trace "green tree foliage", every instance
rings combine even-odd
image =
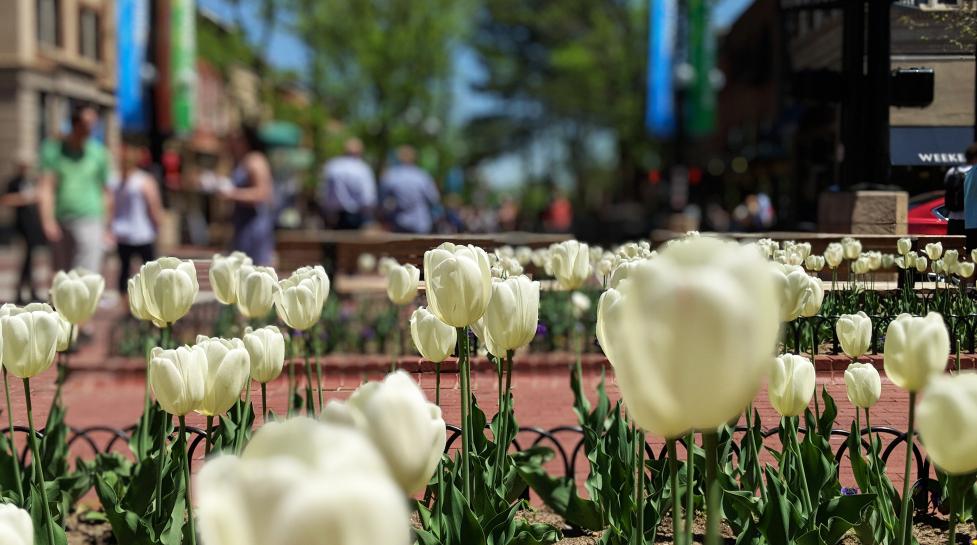
[[[562,146],[566,153],[558,154],[554,168],[568,171],[577,187],[577,199],[592,203],[619,181],[622,192],[630,194],[641,173],[649,165],[651,145],[643,126],[648,23],[647,2],[635,0],[613,0],[602,2],[587,0],[484,0],[478,15],[471,43],[486,72],[476,89],[496,99],[498,107],[471,120],[466,129],[471,162],[516,151],[534,142]],[[613,142],[613,157],[609,160],[590,152],[596,141]]]

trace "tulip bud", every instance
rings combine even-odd
[[[926,272],[929,265],[927,257],[923,256],[918,256],[916,259],[914,264],[917,272],[922,273]]]
[[[868,409],[875,405],[881,396],[881,379],[879,373],[872,364],[853,362],[848,366],[844,376],[848,398],[856,408]]]
[[[815,272],[819,272],[824,268],[825,264],[825,257],[818,255],[809,255],[805,260],[805,267],[808,271]]]
[[[850,260],[855,260],[862,254],[862,243],[858,240],[850,237],[846,237],[841,240],[841,245],[843,249],[844,258]]]
[[[442,361],[453,352],[457,339],[457,333],[456,329],[444,323],[424,307],[419,307],[412,314],[410,321],[411,336],[416,348],[425,359],[437,363]]]
[[[230,305],[236,303],[240,270],[243,265],[252,266],[252,260],[245,254],[237,251],[228,256],[214,254],[208,273],[212,289],[217,300],[223,304]]]
[[[150,320],[160,328],[175,322],[187,314],[196,298],[199,288],[194,263],[190,260],[182,261],[173,257],[164,257],[145,264],[140,268],[140,272],[129,281],[130,309],[137,318]],[[138,294],[133,293],[138,290]]]
[[[627,278],[644,259],[642,258],[637,258],[633,259],[628,259],[620,261],[613,270],[608,280],[608,287],[615,288],[620,284],[620,282]]]
[[[443,322],[453,327],[463,327],[472,325],[483,315],[490,299],[492,290],[492,278],[487,254],[480,248],[471,245],[461,246],[446,242],[434,249],[424,253],[424,273],[428,305],[429,310]]]
[[[163,410],[175,416],[183,416],[197,409],[203,400],[206,390],[207,359],[203,348],[199,346],[182,346],[175,349],[165,350],[157,346],[151,351],[149,366],[149,382],[156,398]]]
[[[502,357],[507,351],[517,349],[529,344],[535,336],[538,323],[539,299],[539,283],[530,281],[527,276],[516,276],[493,282],[491,298],[485,314],[480,321],[484,341],[490,353]]]
[[[399,265],[396,260],[388,256],[383,256],[378,261],[377,270],[379,274],[383,276],[387,276],[390,270],[395,266]]]
[[[406,501],[391,477],[384,461],[370,441],[359,431],[303,418],[294,418],[283,423],[271,422],[257,431],[240,457],[225,455],[208,460],[197,476],[197,511],[202,542],[208,545],[373,545],[377,544],[408,545],[412,539]]]
[[[377,260],[371,253],[361,253],[357,260],[357,265],[358,271],[362,274],[368,274],[374,271],[377,265]]]
[[[829,243],[824,253],[825,261],[830,269],[836,269],[840,265],[844,258],[844,247],[839,243]]]
[[[802,261],[806,260],[811,254],[812,248],[810,242],[801,242],[794,245],[796,251],[801,257]]]
[[[956,266],[955,272],[959,277],[963,278],[967,278],[971,277],[974,273],[975,269],[975,263],[971,261],[967,261],[963,262],[958,262]]]
[[[274,292],[273,298],[278,315],[289,327],[302,331],[312,328],[321,318],[322,310],[328,295],[329,285],[328,277],[320,265],[314,268],[305,267],[297,270],[288,278],[279,282],[277,288]]]
[[[53,364],[59,345],[65,340],[64,319],[46,304],[32,304],[22,308],[7,304],[0,310],[0,361],[10,374],[22,379],[36,376],[48,369]]]
[[[591,267],[589,259],[589,250],[588,245],[575,240],[569,240],[550,246],[551,261],[550,266],[553,276],[557,279],[560,289],[571,291],[577,289],[583,285],[591,274]]]
[[[776,357],[768,388],[768,395],[772,405],[783,416],[787,417],[798,416],[804,413],[814,393],[816,377],[814,366],[810,360],[799,355],[785,354],[777,358]]]
[[[579,320],[583,318],[590,309],[592,305],[590,298],[582,292],[576,291],[571,294],[571,301],[572,313],[575,319]]]
[[[867,353],[870,346],[872,335],[872,321],[864,312],[860,311],[855,314],[847,314],[840,316],[836,324],[836,333],[844,353],[853,359],[857,359]]]
[[[58,271],[53,280],[50,294],[51,302],[56,310],[70,322],[75,325],[81,325],[87,322],[95,313],[105,285],[104,278],[99,274],[86,271],[82,269],[76,269],[68,272]]]
[[[770,355],[774,349],[780,329],[777,290],[767,262],[752,248],[710,237],[699,237],[670,244],[653,259],[646,261],[620,286],[622,313],[618,322],[624,331],[611,336],[610,352],[620,390],[629,411],[639,426],[658,435],[675,437],[691,429],[713,429],[739,414],[754,397],[770,366]],[[601,328],[606,332],[608,325],[605,315]]]
[[[773,268],[774,276],[780,286],[782,295],[781,299],[782,305],[780,315],[782,321],[788,322],[802,316],[808,317],[817,314],[823,301],[823,288],[819,279],[811,277],[803,269],[795,266],[774,264]]]
[[[268,314],[274,302],[275,289],[278,282],[278,276],[272,267],[245,265],[241,266],[239,270],[238,289],[236,300],[236,305],[239,312],[247,318],[261,318]]]
[[[282,373],[285,354],[285,339],[277,326],[269,325],[264,327],[256,329],[246,328],[243,340],[244,346],[248,353],[250,361],[251,375],[254,380],[262,384],[267,383],[277,378]]]
[[[443,455],[446,441],[446,427],[438,406],[428,402],[418,384],[405,371],[397,371],[386,376],[382,382],[369,382],[359,387],[345,404],[356,415],[351,419],[343,418],[344,422],[353,421],[372,441],[386,460],[395,480],[408,496],[424,490]]]
[[[922,390],[933,376],[941,374],[946,369],[950,346],[948,333],[942,317],[939,313],[931,312],[924,317],[914,317],[907,314],[901,314],[892,321],[887,330],[884,347],[884,368],[889,379],[899,387],[910,392],[916,392]]]
[[[943,254],[943,248],[941,242],[937,242],[933,243],[929,243],[925,245],[925,252],[928,258],[932,261],[939,259]]]
[[[887,270],[891,270],[895,264],[895,256],[891,254],[882,254],[881,259],[881,268]]]
[[[526,246],[520,246],[515,249],[514,256],[518,263],[524,267],[529,265],[532,260],[533,251],[530,247]]]
[[[405,305],[414,300],[417,294],[420,272],[414,265],[409,264],[405,265],[395,265],[390,268],[387,274],[387,294],[389,299],[396,305]]]
[[[933,273],[938,274],[942,274],[947,271],[943,259],[937,259],[931,263],[931,269]]]
[[[32,518],[29,513],[13,504],[5,504],[0,504],[0,543],[7,545],[33,545],[34,543]]]
[[[944,252],[943,256],[943,260],[949,271],[953,269],[959,261],[959,254],[958,250],[953,249],[949,249]]]
[[[863,275],[871,272],[870,262],[868,258],[864,256],[860,256],[851,263],[851,268],[853,273],[857,275]]]
[[[626,350],[623,346],[623,340],[620,336],[623,330],[621,322],[622,292],[613,288],[608,288],[601,295],[598,301],[596,327],[596,335],[601,348],[610,363],[616,367],[618,358],[626,356]]]
[[[210,338],[198,335],[196,345],[204,350],[205,358],[205,394],[199,406],[195,409],[198,413],[208,416],[220,415],[228,411],[232,405],[240,399],[240,394],[247,384],[250,374],[250,356],[241,339],[232,339]]]
[[[904,256],[911,251],[912,247],[912,243],[911,239],[907,238],[900,238],[897,242],[897,253]]]
[[[613,258],[610,257],[606,257],[601,259],[594,265],[595,273],[599,279],[603,279],[609,276],[615,267],[615,262]]]
[[[951,475],[961,475],[977,471],[977,375],[970,372],[951,376],[938,376],[928,385],[916,410],[917,424],[920,436],[928,456],[936,466]]]

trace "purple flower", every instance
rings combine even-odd
[[[844,496],[853,496],[858,494],[858,488],[854,487],[842,487],[841,490],[841,494]]]
[[[545,323],[539,322],[536,329],[536,337],[545,337],[548,333],[548,328]]]
[[[375,332],[373,328],[369,326],[364,326],[361,332],[361,336],[365,339],[371,339],[375,336]]]

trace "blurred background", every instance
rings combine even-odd
[[[152,191],[115,191],[116,242],[141,215],[150,217],[159,247],[248,247],[234,237],[272,237],[259,223],[281,230],[370,229],[416,233],[486,233],[517,230],[562,233],[604,244],[648,235],[653,229],[850,231],[825,218],[824,194],[898,190],[932,205],[921,220],[893,219],[913,229],[946,229],[940,194],[948,168],[967,162],[964,149],[975,140],[975,2],[968,0],[29,0],[0,0],[0,167],[10,196],[0,208],[0,241],[17,246],[18,232],[38,232],[23,209],[39,186],[41,223],[46,172],[57,186],[53,215],[64,229],[64,189],[81,159],[44,143],[69,142],[84,113],[94,116],[74,137],[104,145],[106,186],[118,188],[137,169],[155,179],[163,210],[155,213]]]

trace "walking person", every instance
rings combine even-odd
[[[944,180],[945,196],[944,200],[948,218],[947,235],[964,235],[966,227],[965,204],[965,180],[968,172],[977,160],[977,142],[969,146],[965,152],[965,164],[952,167],[947,171]]]
[[[420,234],[429,234],[433,227],[433,210],[440,205],[440,196],[433,178],[416,164],[416,152],[412,146],[401,146],[397,151],[398,164],[388,169],[382,176],[380,186],[380,201],[386,222],[393,231]]]
[[[233,203],[232,222],[233,229],[232,250],[240,251],[249,256],[256,265],[272,266],[275,245],[274,234],[273,183],[270,166],[261,141],[255,127],[246,124],[233,134],[229,141],[231,154],[236,164],[231,176],[230,185],[221,188],[217,195]]]
[[[119,184],[114,190],[114,208],[111,226],[120,262],[118,284],[119,294],[126,294],[128,281],[132,268],[132,259],[137,256],[143,264],[156,259],[156,251],[155,246],[160,226],[163,220],[163,209],[161,195],[157,182],[148,172],[139,167],[145,154],[143,148],[124,144],[120,160],[121,164]]]
[[[28,302],[39,300],[33,282],[34,258],[36,250],[44,245],[45,241],[40,222],[37,207],[37,195],[29,177],[30,163],[23,159],[19,159],[16,165],[14,174],[7,182],[5,193],[0,199],[0,204],[15,208],[15,229],[24,242],[24,252],[16,292],[15,300],[18,305],[22,305]],[[24,295],[25,289],[28,294],[25,299]]]
[[[338,229],[359,229],[372,221],[377,202],[377,190],[375,177],[371,167],[362,159],[363,145],[358,138],[350,138],[344,145],[345,154],[330,160],[323,166],[319,189],[319,199],[321,209],[326,225]]]
[[[46,141],[42,144],[38,193],[38,206],[44,235],[51,244],[53,267],[55,271],[82,268],[92,272],[101,272],[105,242],[109,235],[105,218],[111,217],[112,193],[108,187],[109,169],[108,153],[103,145],[91,137],[98,119],[97,113],[92,106],[81,106],[74,109],[71,116],[71,130],[64,138]]]

